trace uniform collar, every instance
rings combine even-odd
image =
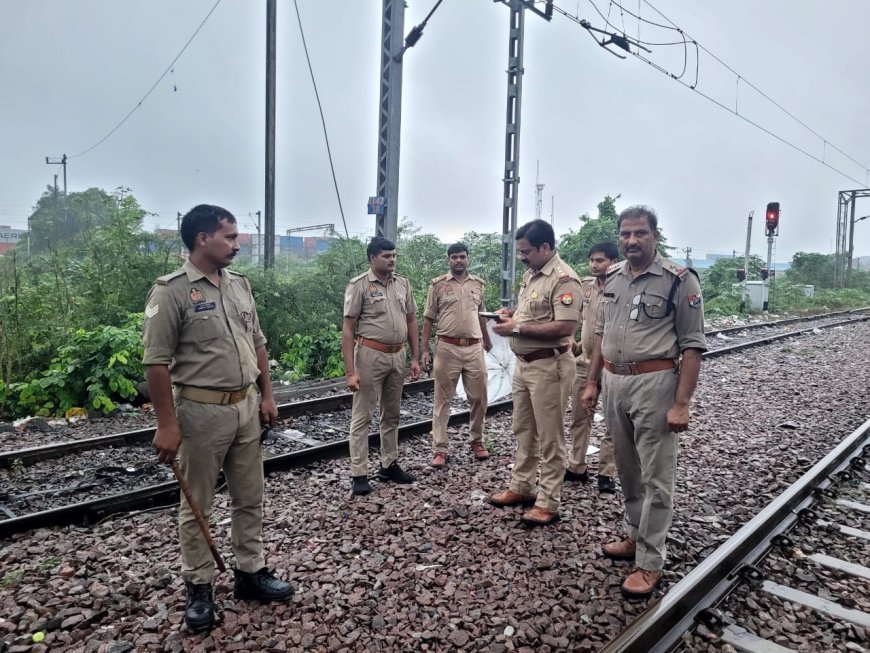
[[[549,276],[553,271],[561,262],[558,254],[554,252],[554,255],[541,269],[536,272],[533,271],[533,274],[543,274]]]
[[[182,268],[186,274],[190,282],[194,282],[203,279],[207,280],[207,276],[194,265],[188,258],[183,265]]]
[[[383,285],[387,285],[380,280],[370,267],[368,273],[367,280],[370,282],[377,282]],[[390,274],[387,278],[387,283],[394,279],[394,274]]]
[[[659,252],[656,251],[653,259],[649,266],[642,274],[650,273],[659,276],[663,276],[664,273],[662,265],[662,258]],[[620,271],[620,274],[631,277],[632,273],[630,267],[630,265],[627,260],[625,264]]]

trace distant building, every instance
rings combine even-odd
[[[15,248],[19,241],[28,234],[28,231],[23,229],[15,229],[8,226],[0,225],[0,255]]]

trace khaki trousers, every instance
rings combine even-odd
[[[360,389],[354,393],[350,429],[351,476],[365,476],[368,472],[369,432],[375,405],[380,408],[380,442],[381,466],[385,468],[398,459],[398,432],[400,409],[405,372],[405,349],[395,353],[380,352],[358,344],[355,347],[355,368],[360,378]]]
[[[246,572],[255,572],[265,566],[262,545],[263,468],[260,440],[260,426],[257,393],[252,392],[242,401],[233,405],[204,404],[181,398],[176,398],[176,412],[182,436],[179,454],[179,466],[190,487],[193,498],[207,523],[212,512],[215,487],[219,472],[223,468],[231,500],[231,521],[232,547],[237,568]],[[179,525],[182,560],[182,575],[185,581],[197,584],[211,583],[215,567],[212,556],[185,497],[182,492],[179,513]]]
[[[470,442],[482,442],[484,419],[487,407],[487,373],[483,347],[480,343],[464,347],[439,341],[437,345],[434,361],[434,394],[432,431],[434,451],[447,453],[449,449],[449,441],[447,429],[452,399],[460,376],[470,405]]]
[[[538,360],[527,363],[517,358],[512,384],[513,412],[513,428],[517,441],[517,447],[510,489],[514,492],[528,496],[537,494],[536,506],[555,513],[559,508],[565,469],[564,416],[575,374],[575,359],[571,350],[556,357]],[[539,488],[536,493],[536,480],[540,466]]]
[[[679,443],[677,435],[668,430],[666,416],[674,400],[678,376],[675,371],[668,370],[631,376],[615,375],[605,370],[603,380],[603,398],[606,422],[613,438],[618,472],[624,496],[629,538],[637,540],[636,567],[652,571],[662,570],[666,557],[666,539],[673,515],[673,497],[675,485]]]
[[[577,356],[576,363],[576,374],[572,390],[572,420],[570,429],[571,435],[571,446],[568,452],[568,468],[571,472],[582,473],[587,471],[586,455],[594,415],[587,414],[581,401],[588,375],[588,362]],[[614,478],[616,471],[613,448],[613,441],[609,431],[605,430],[600,442],[598,474]]]

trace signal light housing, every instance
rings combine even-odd
[[[767,206],[765,221],[766,231],[766,235],[771,236],[778,235],[778,229],[780,214],[780,202],[769,202]]]
[[[744,268],[736,268],[735,273],[736,271],[736,275],[738,282],[743,282],[746,278],[746,272]]]

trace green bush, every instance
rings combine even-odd
[[[341,332],[333,325],[321,329],[312,335],[295,334],[287,340],[285,353],[281,356],[281,363],[287,371],[287,380],[293,381],[308,377],[329,378],[335,378],[345,375],[344,365],[341,350]]]
[[[143,349],[141,337],[142,314],[135,314],[121,327],[103,326],[91,331],[79,329],[72,333],[67,344],[61,347],[47,370],[31,375],[26,381],[9,385],[7,401],[10,411],[19,414],[53,415],[62,414],[74,407],[82,407],[99,412],[107,413],[115,409],[117,402],[132,399],[137,393],[135,383],[144,377],[144,367],[142,363]],[[13,401],[12,393],[18,394]]]

